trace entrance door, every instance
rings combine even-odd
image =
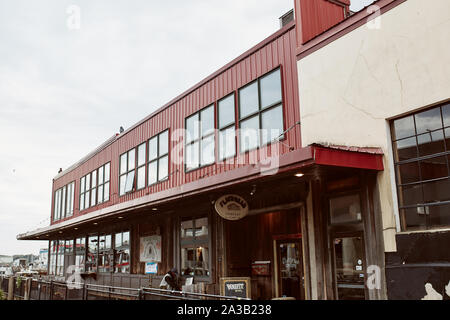
[[[297,239],[276,240],[277,249],[276,249],[278,268],[278,279],[279,297],[292,297],[299,300],[304,300],[304,284],[303,269],[302,246],[301,238]]]
[[[365,268],[364,243],[362,235],[357,235],[355,236],[337,236],[333,238],[336,276],[336,284],[337,296],[339,300],[365,300],[365,280],[364,282]]]

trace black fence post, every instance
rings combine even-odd
[[[39,279],[38,282],[38,299],[36,300],[40,300],[41,298],[41,279]]]
[[[51,280],[50,283],[49,298],[49,300],[53,300],[53,280]]]

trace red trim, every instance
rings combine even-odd
[[[282,235],[275,235],[273,236],[273,240],[285,240],[296,239],[300,239],[302,238],[302,234],[300,233],[296,234],[292,234]]]
[[[321,165],[336,166],[343,167],[364,169],[380,171],[384,171],[383,160],[383,155],[379,154],[373,154],[357,152],[352,152],[326,148],[320,147],[314,147],[314,155],[315,163]]]

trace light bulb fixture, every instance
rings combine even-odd
[[[300,178],[304,176],[304,174],[302,173],[298,173],[294,175],[299,178]]]
[[[251,196],[255,195],[256,191],[256,185],[254,185],[253,184],[252,189],[250,193]]]

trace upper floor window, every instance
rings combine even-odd
[[[159,134],[149,140],[148,179],[148,185],[154,184],[160,181],[164,181],[168,178],[169,170],[169,131],[167,130]]]
[[[420,229],[428,229],[436,227],[450,226],[450,173],[449,169],[450,159],[450,103],[392,121],[391,126],[396,178],[401,222],[403,230]]]
[[[119,189],[119,195],[121,196],[132,191],[134,187],[135,174],[136,162],[135,163],[136,155],[136,148],[134,148],[121,155],[120,160],[120,166]]]
[[[235,95],[236,94],[232,93],[218,102],[218,118],[219,140],[218,153],[219,151],[219,160],[222,160],[236,156],[236,149],[235,126]]]
[[[97,205],[104,202],[109,201],[110,183],[110,163],[108,163],[103,166],[95,170],[81,178],[80,183],[80,211],[84,210]]]
[[[146,185],[145,181],[146,177],[145,173],[146,167],[146,143],[142,143],[144,144],[139,145],[137,149],[137,176],[136,189],[138,190],[143,189]]]
[[[75,183],[73,182],[55,191],[54,203],[54,207],[53,222],[73,215],[74,199],[74,193]]]
[[[239,90],[239,115],[240,137],[240,151],[245,152],[262,146],[282,137],[284,130],[281,78],[280,69],[276,69]]]
[[[211,164],[215,162],[215,137],[214,133],[215,129],[214,104],[213,104],[192,115],[186,119],[186,132],[185,163],[185,170],[188,171]]]
[[[109,201],[110,195],[110,163],[108,163],[98,169],[98,175],[97,173],[98,181],[98,186],[97,188],[98,194],[97,198],[98,204]]]

